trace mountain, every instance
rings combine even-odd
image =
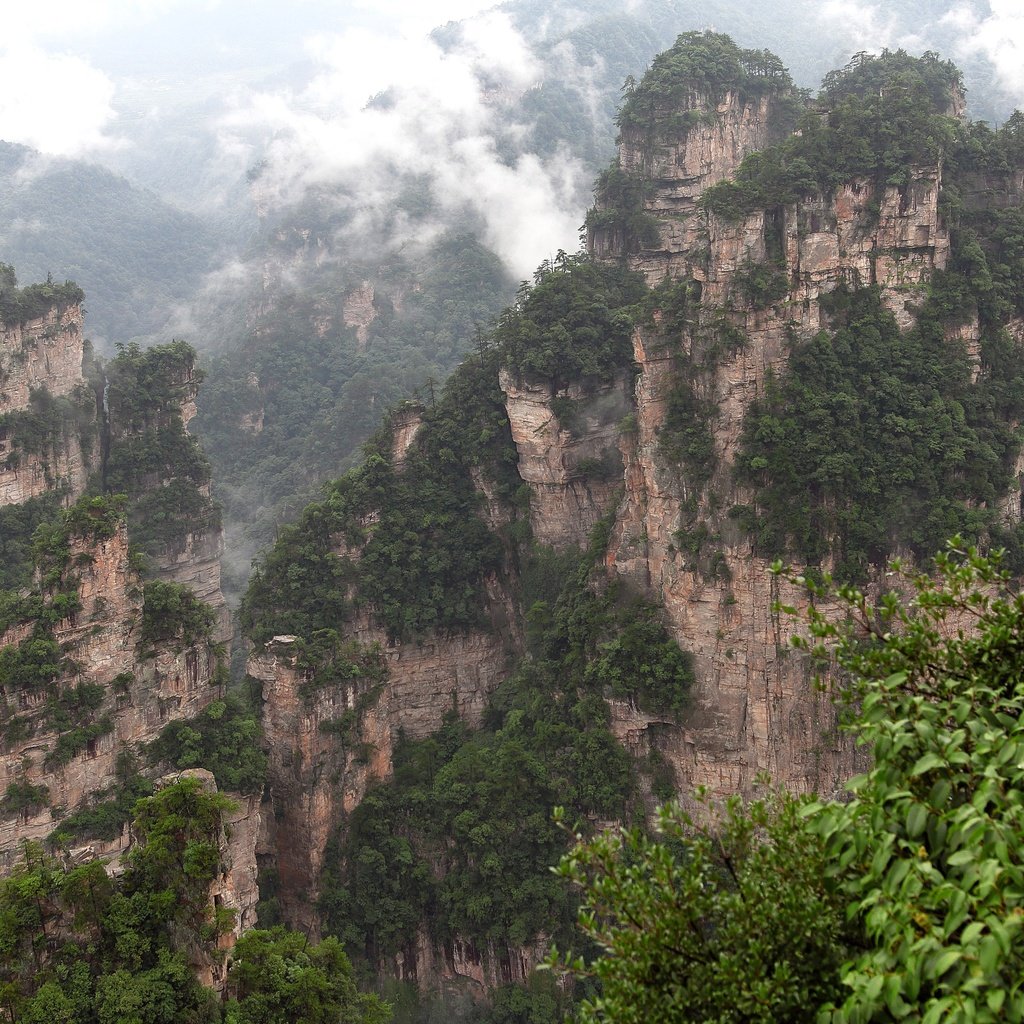
[[[23,146],[0,142],[0,253],[28,279],[74,279],[87,291],[90,301],[89,330],[95,340],[109,345],[164,332],[178,307],[183,307],[199,289],[203,276],[212,269],[218,242],[200,218],[183,212],[98,165],[72,160],[46,157]]]
[[[586,828],[646,813],[658,797],[749,792],[762,771],[795,792],[837,793],[860,761],[808,659],[790,647],[780,607],[802,607],[806,595],[769,571],[779,557],[811,576],[829,573],[881,593],[889,556],[920,565],[954,532],[1007,546],[1019,572],[1023,308],[1018,287],[1022,173],[1019,117],[998,131],[964,120],[960,72],[934,55],[861,56],[827,77],[814,103],[801,96],[778,58],[715,34],[685,33],[625,95],[618,157],[599,180],[587,225],[591,255],[549,260],[435,399],[395,410],[365,449],[363,465],[332,484],[264,558],[242,605],[243,630],[255,645],[248,672],[262,686],[274,834],[267,850],[273,911],[295,925],[340,935],[371,971],[456,999],[471,987],[526,981],[551,939],[568,940],[573,904],[546,871],[563,841],[548,814],[557,802]]]
[[[781,58],[713,32],[684,32],[623,95],[617,155],[599,177],[585,224],[589,251],[547,258],[489,330],[472,328],[471,351],[449,378],[388,409],[355,468],[329,483],[258,563],[239,615],[249,650],[246,686],[222,701],[218,674],[188,669],[217,662],[216,616],[181,582],[138,578],[125,541],[136,535],[162,570],[218,529],[207,469],[185,427],[199,381],[186,345],[126,350],[108,368],[89,415],[58,401],[57,428],[36,420],[40,376],[55,371],[54,403],[83,378],[76,287],[3,288],[5,376],[20,444],[7,471],[34,457],[32,481],[60,474],[74,491],[82,463],[100,491],[128,490],[127,535],[117,499],[97,493],[35,532],[36,575],[17,580],[0,668],[18,670],[17,700],[4,721],[35,721],[46,751],[17,730],[6,738],[8,850],[25,834],[84,845],[124,834],[127,797],[167,768],[205,769],[246,793],[241,863],[261,873],[229,923],[233,943],[253,909],[261,926],[283,923],[351,957],[357,974],[390,995],[399,1020],[557,1020],[573,997],[535,969],[552,945],[574,942],[575,898],[549,870],[570,839],[551,818],[557,804],[581,834],[650,815],[657,801],[750,794],[764,772],[795,793],[838,794],[864,758],[841,728],[840,678],[815,679],[815,662],[788,641],[787,609],[806,608],[806,594],[776,563],[812,579],[830,575],[883,600],[890,556],[921,568],[950,534],[1006,549],[1009,568],[1021,572],[1024,391],[1024,152],[1019,114],[997,130],[965,118],[961,72],[938,55],[862,54],[827,76],[814,99],[795,85]],[[216,401],[225,421],[259,440],[283,414],[321,424],[343,374],[298,391],[290,385],[365,353],[407,324],[452,323],[433,352],[448,359],[499,281],[486,259],[459,260],[465,241],[433,240],[396,271],[374,251],[331,288],[339,263],[325,257],[344,235],[280,217],[270,236],[288,255],[273,263],[248,351],[257,359],[266,326],[282,369],[242,370]],[[138,761],[128,780],[88,799],[71,785],[95,750],[110,776],[108,738],[146,703],[146,732],[121,737]],[[218,860],[220,831],[204,835],[194,906],[216,940],[218,895],[202,865]],[[292,259],[319,272],[309,293],[288,280]],[[125,605],[118,611],[88,587],[111,576]],[[320,346],[286,342],[292,309]],[[25,999],[42,976],[23,944]],[[155,659],[187,659],[181,675],[150,667]],[[117,661],[88,657],[94,645],[114,646]],[[28,492],[17,501],[22,531],[31,521]],[[78,804],[65,820],[50,791]]]

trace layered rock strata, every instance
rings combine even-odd
[[[609,384],[594,386],[574,384],[555,393],[547,382],[521,381],[503,370],[500,379],[513,439],[518,451],[518,472],[530,489],[530,523],[536,542],[558,549],[583,546],[597,521],[606,513],[621,484],[622,462],[617,443],[622,419],[631,408],[630,384],[624,373]]]
[[[84,352],[83,313],[79,303],[65,305],[56,305],[41,317],[24,322],[0,323],[0,413],[29,409],[32,392],[44,388],[53,396],[68,395],[83,383],[83,356]]]
[[[79,495],[84,492],[90,475],[95,467],[96,446],[83,446],[81,436],[71,432],[52,438],[44,452],[25,454],[19,451],[13,431],[0,426],[0,506],[21,504],[58,489],[69,495]]]
[[[914,167],[907,186],[879,188],[867,180],[852,180],[830,194],[811,197],[768,213],[760,209],[732,223],[699,208],[695,199],[703,189],[729,175],[744,153],[757,148],[763,135],[764,102],[757,109],[728,97],[716,107],[714,122],[696,126],[651,164],[628,136],[622,140],[619,161],[623,167],[649,166],[653,188],[644,208],[659,222],[659,243],[627,254],[599,237],[594,241],[598,256],[624,259],[653,285],[668,280],[695,282],[700,305],[679,336],[665,337],[657,327],[636,329],[633,352],[640,371],[635,390],[636,432],[623,438],[625,494],[617,513],[607,560],[611,572],[628,577],[664,606],[668,623],[683,649],[694,653],[698,679],[691,707],[680,727],[624,706],[613,708],[613,728],[640,755],[654,746],[666,756],[684,793],[701,784],[720,795],[750,790],[759,771],[796,791],[835,792],[856,767],[856,751],[839,733],[833,703],[815,687],[810,667],[786,646],[794,626],[774,611],[778,603],[802,607],[802,595],[769,574],[769,563],[721,510],[752,500],[734,481],[733,472],[744,416],[769,374],[783,371],[792,346],[828,327],[820,298],[838,286],[875,286],[903,329],[910,326],[931,274],[947,265],[951,240],[938,208],[942,167]],[[676,382],[680,358],[709,368],[694,383],[700,399],[715,409],[711,422],[716,468],[709,482],[693,483],[659,451],[659,434],[665,425],[668,397]],[[784,296],[759,309],[741,291],[745,272],[770,263],[786,284]],[[715,564],[681,549],[678,532],[702,528],[715,539]],[[709,346],[727,333],[740,343],[719,346],[715,360],[704,359]],[[977,331],[968,326],[962,339],[977,360]]]
[[[84,355],[83,312],[79,303],[56,304],[42,316],[23,322],[0,323],[0,506],[19,504],[58,489],[73,498],[83,492],[90,474],[97,468],[100,452],[94,437],[99,418],[95,399],[83,376]],[[25,424],[18,419],[29,414],[40,400],[45,404],[63,398],[69,407],[48,425],[46,437],[34,437],[28,445],[23,435]]]

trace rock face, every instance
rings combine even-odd
[[[217,617],[215,641],[228,644],[232,635],[231,619],[221,588],[221,558],[224,546],[220,518],[212,503],[208,473],[196,479],[196,460],[191,458],[185,483],[195,486],[194,499],[201,508],[195,518],[184,521],[185,530],[165,541],[148,545],[149,573],[153,578],[186,586],[213,609]],[[134,399],[110,401],[107,414],[108,450],[116,451],[121,445],[130,450],[138,444],[140,434],[158,449],[163,443],[160,437],[178,435],[182,450],[195,443],[187,434],[187,428],[197,411],[196,401],[202,376],[196,371],[194,352],[186,348],[163,360],[159,366],[162,393],[160,398],[152,397],[141,412]],[[172,459],[135,482],[138,493],[132,496],[144,500],[148,493],[156,493],[176,483],[181,468]],[[145,380],[139,380],[135,387],[145,387]],[[178,459],[189,460],[188,451]]]
[[[679,336],[668,339],[655,328],[635,331],[633,352],[640,371],[635,390],[636,434],[623,440],[625,494],[617,514],[607,560],[610,571],[628,577],[665,607],[668,621],[681,646],[695,655],[697,681],[692,707],[681,728],[620,706],[612,712],[616,733],[640,755],[655,746],[673,766],[682,793],[702,784],[718,795],[746,791],[762,770],[793,790],[832,793],[855,769],[856,753],[839,732],[830,699],[815,690],[808,666],[786,646],[793,627],[772,610],[777,601],[800,607],[801,597],[773,579],[746,536],[720,510],[752,500],[732,479],[744,413],[762,390],[767,373],[784,368],[791,346],[827,326],[819,298],[841,284],[879,286],[882,298],[904,329],[913,323],[914,306],[931,274],[947,265],[950,237],[938,211],[941,167],[914,167],[907,187],[878,189],[867,180],[852,180],[829,194],[729,222],[697,208],[699,190],[729,175],[744,154],[764,143],[769,115],[766,103],[740,105],[730,94],[715,109],[714,121],[700,124],[650,160],[627,135],[621,142],[620,166],[646,169],[654,180],[644,208],[659,220],[659,243],[627,254],[600,233],[592,240],[598,256],[624,259],[653,285],[665,279],[697,282],[700,308]],[[740,339],[695,384],[699,397],[715,407],[712,429],[717,467],[710,481],[694,484],[658,451],[668,397],[676,381],[677,349],[698,364],[709,339],[724,329]],[[785,284],[783,296],[759,309],[742,290],[745,273],[770,261]],[[684,552],[677,531],[697,528],[718,539],[713,565],[705,554]]]
[[[44,388],[53,396],[68,395],[83,383],[83,362],[84,348],[82,307],[78,304],[55,306],[42,317],[22,323],[0,324],[0,413],[29,409],[32,391]]]
[[[219,527],[186,534],[184,538],[163,548],[158,559],[154,559],[150,567],[150,575],[154,578],[188,587],[194,595],[212,608],[216,615],[214,641],[228,645],[232,637],[231,615],[221,588],[221,559],[224,549],[223,532]]]
[[[27,454],[19,453],[14,431],[0,427],[0,506],[21,504],[52,491],[60,489],[74,495],[83,493],[89,477],[95,466],[96,447],[83,447],[81,436],[73,432],[63,433],[52,439],[44,452]]]
[[[816,689],[810,666],[787,646],[795,626],[773,610],[777,602],[805,608],[804,595],[771,577],[768,560],[756,556],[748,539],[726,516],[709,511],[711,490],[696,495],[704,518],[722,538],[715,566],[679,551],[674,533],[691,518],[684,508],[692,497],[678,471],[666,465],[658,450],[658,429],[664,421],[666,393],[672,382],[671,361],[663,352],[648,352],[643,331],[636,332],[635,349],[642,371],[637,383],[637,435],[626,448],[626,491],[617,515],[607,559],[610,571],[627,577],[665,606],[668,623],[681,647],[694,655],[697,683],[682,727],[623,706],[613,706],[613,730],[638,755],[656,747],[674,768],[680,792],[685,794],[700,784],[719,796],[749,790],[760,771],[794,791],[832,794],[855,769],[855,753],[850,740],[838,733],[836,712],[829,697]],[[736,435],[715,434],[723,460],[735,452],[742,401],[735,402]],[[718,504],[725,509],[743,498],[734,491]],[[722,468],[711,484],[721,483],[729,470]]]
[[[140,744],[153,739],[170,720],[193,717],[221,692],[213,649],[209,643],[180,647],[171,643],[143,644],[141,636],[142,580],[131,564],[126,529],[122,523],[111,538],[97,541],[71,537],[69,569],[76,577],[80,608],[52,628],[64,668],[55,688],[57,705],[79,681],[102,688],[102,699],[86,713],[79,708],[71,711],[74,729],[62,726],[46,687],[39,690],[14,689],[6,682],[0,683],[6,741],[0,749],[0,794],[16,783],[47,788],[46,802],[0,813],[0,870],[14,862],[22,840],[42,839],[59,827],[61,817],[88,804],[90,798],[118,783],[118,758],[124,752],[136,753]],[[33,634],[33,622],[11,627],[0,639],[0,647],[17,643]],[[74,730],[99,724],[90,738],[74,739]]]
[[[642,257],[630,258],[630,266],[643,271],[653,286],[668,276],[680,276],[686,264],[687,254],[699,250],[703,242],[697,217],[697,202],[703,190],[731,176],[745,156],[762,149],[779,135],[775,107],[777,100],[769,95],[747,99],[730,90],[719,99],[695,91],[681,101],[679,116],[692,119],[692,125],[681,133],[656,133],[635,129],[624,129],[620,139],[619,166],[624,173],[654,183],[654,191],[644,202],[644,209],[657,220],[659,244],[643,251]],[[628,241],[617,230],[598,227],[588,231],[588,248],[598,257],[621,257]],[[596,209],[603,208],[599,195]]]
[[[420,932],[413,950],[396,956],[391,966],[395,977],[410,984],[423,984],[435,988],[442,986],[449,990],[458,987],[474,1000],[483,1001],[499,986],[526,982],[535,968],[546,959],[550,946],[542,940],[519,947],[510,947],[492,941],[483,946],[457,939],[438,946],[425,934]]]
[[[558,549],[583,546],[597,521],[608,511],[611,498],[621,484],[621,458],[617,443],[620,422],[631,407],[628,382],[624,374],[609,385],[589,388],[575,384],[555,394],[547,383],[519,381],[503,370],[500,380],[513,437],[518,452],[520,477],[530,486],[530,524],[537,542]]]
[[[375,290],[371,282],[365,281],[347,295],[343,303],[342,316],[344,324],[349,327],[355,327],[359,349],[364,349],[369,338],[369,328],[377,317],[377,310],[374,304]]]
[[[0,416],[15,414],[0,426],[0,506],[19,504],[60,488],[72,497],[83,492],[88,478],[98,465],[99,446],[94,437],[98,418],[95,399],[83,376],[84,343],[82,310],[80,304],[58,304],[37,319],[6,324],[0,321]],[[26,437],[25,424],[18,419],[52,404],[54,399],[64,399],[65,406],[35,417],[47,420],[43,436]],[[33,424],[33,435],[41,429],[38,422]]]
[[[438,730],[451,710],[472,726],[479,726],[489,693],[508,675],[510,649],[518,641],[509,618],[503,617],[504,599],[495,582],[490,588],[494,614],[494,629],[405,644],[389,642],[385,633],[363,616],[345,631],[368,652],[376,652],[386,670],[384,681],[373,683],[362,678],[347,685],[318,686],[315,674],[297,665],[294,637],[278,637],[249,658],[247,670],[262,686],[264,734],[270,759],[268,778],[274,816],[269,815],[264,850],[273,855],[279,876],[282,913],[291,926],[314,931],[319,927],[316,909],[320,872],[327,843],[338,823],[360,803],[370,783],[390,778],[397,737],[422,738]]]
[[[211,641],[185,646],[169,642],[147,644],[142,641],[142,580],[130,559],[127,533],[123,521],[112,535],[70,534],[70,552],[56,589],[76,593],[79,607],[54,623],[55,612],[45,611],[46,622],[20,622],[0,635],[0,648],[33,642],[56,645],[59,672],[30,686],[25,671],[0,674],[0,869],[11,864],[23,839],[42,839],[58,828],[62,816],[83,808],[118,784],[118,765],[123,753],[135,754],[171,720],[194,716],[221,692],[214,644],[230,641],[230,621],[220,589],[220,526],[191,533],[150,562],[155,577],[185,585],[216,610],[219,622]],[[138,445],[140,430],[160,431],[194,416],[198,382],[190,359],[177,361],[176,379],[164,381],[174,400],[148,421],[110,411],[83,376],[85,349],[81,305],[55,300],[51,309],[36,319],[0,327],[0,505],[16,505],[56,490],[67,505],[81,497],[91,480],[104,479],[111,444]],[[53,581],[40,584],[44,607],[55,594]],[[170,482],[155,475],[144,487],[160,487]],[[149,397],[129,396],[140,405]],[[117,849],[118,841],[97,848]]]

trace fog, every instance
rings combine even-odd
[[[740,43],[777,49],[801,85],[814,87],[820,75],[858,50],[935,49],[966,64],[972,111],[994,121],[1024,102],[1024,15],[1017,0],[777,0],[773,5],[679,0],[552,0],[547,5],[528,0],[496,5],[480,0],[297,0],[288,4],[234,0],[56,0],[41,17],[38,7],[8,0],[0,52],[0,139],[27,145],[48,154],[98,161],[188,211],[199,213],[230,238],[226,260],[236,260],[253,216],[248,182],[257,167],[260,213],[294,207],[309,193],[332,196],[355,238],[371,237],[383,247],[421,244],[460,216],[471,216],[481,238],[519,278],[560,248],[574,249],[598,155],[611,149],[610,111],[622,77],[609,74],[606,40],[579,42],[590,24],[610,25],[625,13],[647,25],[651,42],[667,46],[675,32],[705,26],[732,33]],[[588,115],[594,143],[586,155],[578,140],[536,148],[534,125],[519,105],[524,96],[553,83],[570,88]],[[433,216],[409,220],[395,209],[395,190],[414,176],[425,180]]]
[[[571,46],[545,66],[536,53],[545,33],[556,39],[615,6],[642,18],[647,10],[670,8],[681,29],[709,26],[743,37],[745,26],[765,19],[764,5],[724,5],[623,0],[620,4],[551,4],[547,19],[531,11],[531,39],[518,32],[512,13],[537,7],[530,3],[495,5],[479,0],[349,0],[345,3],[303,0],[287,4],[233,0],[58,0],[45,10],[23,2],[5,3],[4,34],[0,47],[0,138],[55,154],[97,159],[185,205],[199,208],[219,200],[254,160],[269,157],[275,194],[290,201],[308,184],[349,183],[363,170],[391,163],[410,170],[437,170],[443,196],[475,202],[485,215],[498,198],[512,203],[510,212],[544,252],[559,240],[571,242],[579,214],[579,168],[509,154],[499,145],[496,121],[507,106],[559,66],[581,81],[595,70],[592,61],[577,62]],[[1024,14],[1017,0],[964,0],[872,3],[867,0],[830,0],[813,4],[786,1],[774,5],[793,43],[782,59],[797,65],[814,48],[831,62],[858,50],[939,48],[948,56],[982,65],[1009,104],[1024,104]],[[526,258],[497,224],[489,223],[490,238],[507,259],[521,265]],[[461,20],[456,39],[430,37],[431,28]],[[371,206],[380,180],[365,177]]]

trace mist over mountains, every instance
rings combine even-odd
[[[559,247],[574,248],[579,219],[595,173],[611,154],[613,120],[625,76],[641,74],[652,56],[684,30],[709,27],[732,34],[740,45],[764,45],[781,55],[799,85],[815,89],[823,73],[861,49],[938,50],[964,67],[972,116],[1001,122],[1017,103],[1024,88],[1016,44],[1022,17],[1006,0],[900,0],[884,5],[857,0],[692,3],[664,0],[536,3],[522,0],[499,5],[381,5],[306,3],[286,12],[271,4],[173,4],[153,9],[113,2],[62,17],[44,28],[27,16],[13,17],[0,57],[13,85],[0,105],[0,139],[100,163],[183,209],[200,215],[236,260],[254,240],[255,218],[246,173],[260,168],[259,204],[280,212],[328,191],[346,217],[345,234],[369,234],[397,244],[422,241],[470,211],[483,241],[521,278]],[[381,224],[405,180],[429,178],[433,216],[414,224],[400,216]],[[55,277],[67,276],[80,263],[7,231],[3,243],[12,262],[47,260]],[[116,340],[148,332],[129,322]],[[191,326],[169,314],[165,332]],[[103,302],[93,302],[93,315],[108,320]]]
[[[857,0],[782,0],[767,6],[744,0],[619,0],[438,4],[172,4],[157,8],[111,1],[86,13],[72,8],[44,27],[27,15],[13,18],[0,65],[19,73],[0,107],[0,137],[45,151],[6,145],[0,171],[0,258],[15,265],[24,280],[73,278],[88,292],[88,329],[101,349],[134,339],[146,344],[184,337],[211,361],[196,428],[210,453],[229,540],[228,590],[241,590],[253,556],[326,480],[351,464],[383,409],[404,398],[423,396],[469,351],[538,262],[575,249],[592,182],[614,153],[614,121],[626,77],[639,78],[653,57],[685,30],[711,28],[779,54],[799,86],[815,90],[823,74],[863,49],[939,50],[962,64],[972,116],[1000,122],[1024,93],[1016,45],[1023,24],[1012,4],[998,0],[897,0],[885,5]]]

